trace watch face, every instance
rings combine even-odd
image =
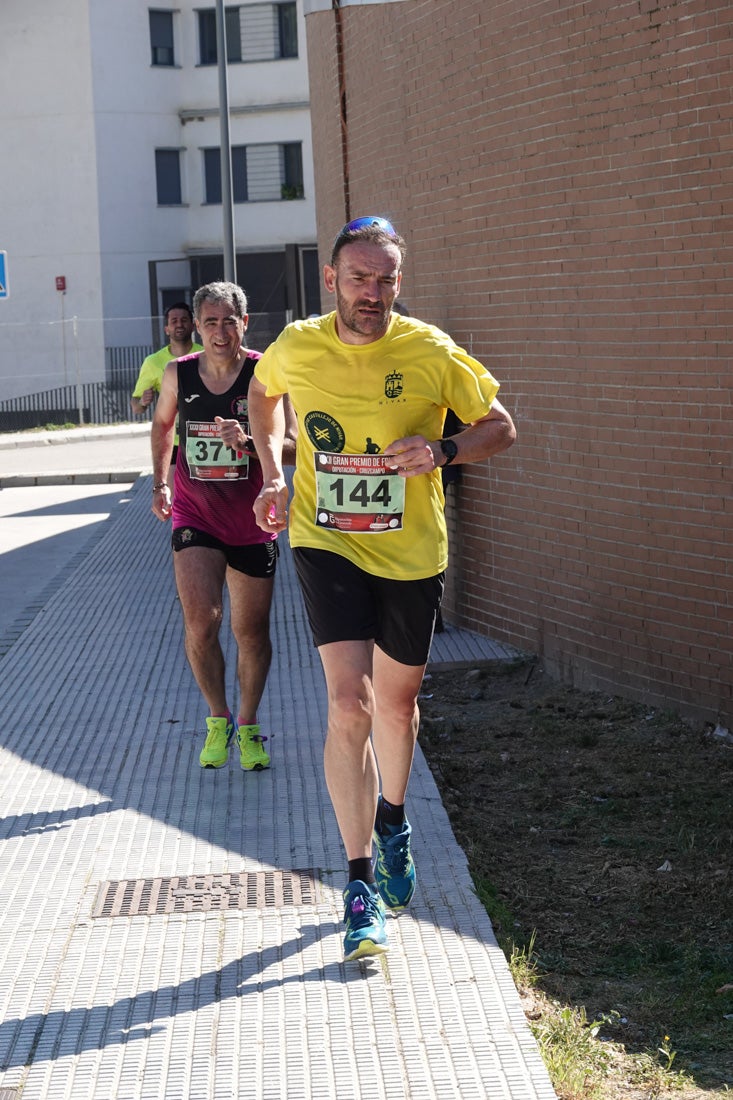
[[[450,438],[441,440],[441,449],[446,459],[446,465],[450,464],[456,456],[457,452],[457,444]]]

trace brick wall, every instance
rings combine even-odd
[[[342,8],[349,178],[343,178],[333,11],[307,17],[321,258],[347,214],[388,213],[407,237],[409,250],[402,295],[412,312],[443,327],[491,368],[502,384],[500,397],[516,419],[520,438],[511,452],[465,472],[451,514],[452,554],[446,617],[540,655],[549,669],[567,682],[616,692],[733,725],[731,393],[733,93],[733,7],[728,0],[588,0],[408,0]]]

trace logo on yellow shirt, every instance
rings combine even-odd
[[[394,371],[385,376],[385,396],[391,399],[399,397],[402,393],[404,376],[396,371]]]
[[[332,452],[337,453],[343,451],[345,443],[345,432],[339,423],[330,414],[315,410],[306,414],[303,424],[309,439],[316,450],[324,452]]]

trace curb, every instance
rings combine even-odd
[[[151,423],[139,424],[131,424],[111,425],[50,432],[24,432],[0,434],[0,449],[47,446],[60,444],[89,442],[105,438],[133,438],[150,433]]]
[[[84,473],[21,475],[0,476],[0,490],[8,488],[48,486],[81,485],[112,483],[132,483],[142,476],[146,476],[152,474],[150,468],[140,470],[131,470],[99,471]]]

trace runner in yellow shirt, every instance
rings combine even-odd
[[[436,327],[392,311],[400,286],[406,244],[391,224],[380,216],[352,220],[339,233],[324,272],[324,287],[337,298],[335,312],[289,325],[258,361],[249,391],[250,428],[262,469],[264,485],[255,502],[255,515],[264,532],[285,530],[288,493],[282,466],[284,427],[283,395],[288,394],[299,424],[289,536],[299,582],[327,683],[329,708],[324,760],[326,780],[348,859],[348,884],[344,892],[346,960],[387,951],[384,906],[400,911],[410,902],[416,885],[409,824],[404,806],[419,722],[417,700],[443,590],[448,547],[441,470],[446,464],[482,461],[509,448],[516,435],[511,418],[496,398],[498,384],[487,370]],[[449,407],[468,426],[451,438],[441,437]]]
[[[131,397],[131,407],[134,414],[140,415],[152,404],[160,390],[163,373],[168,362],[194,352],[203,350],[202,345],[194,342],[192,338],[194,327],[193,313],[186,302],[179,302],[170,306],[165,312],[165,322],[164,331],[170,340],[169,344],[145,358],[140,368],[139,375]]]
[[[170,337],[170,343],[165,347],[145,358],[141,366],[138,378],[131,399],[131,406],[134,413],[140,415],[151,405],[160,392],[163,375],[167,364],[172,360],[203,350],[202,345],[193,341],[194,320],[191,308],[184,302],[178,302],[168,307],[164,314],[165,321],[164,332]],[[179,440],[176,420],[176,426],[170,464],[169,486],[172,493]]]

